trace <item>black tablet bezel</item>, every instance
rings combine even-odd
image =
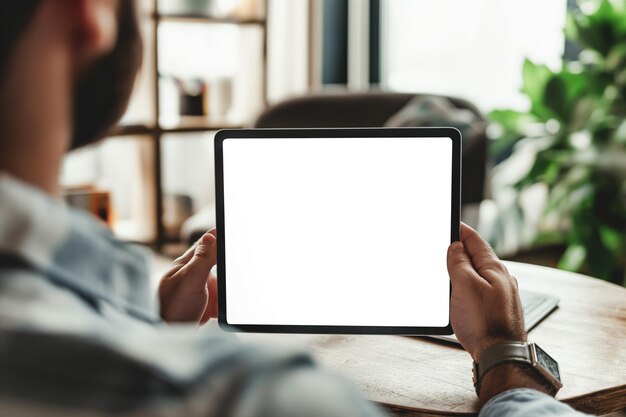
[[[374,128],[310,129],[257,129],[223,130],[216,133],[214,146],[215,155],[216,222],[218,243],[217,258],[218,284],[218,320],[221,328],[228,331],[262,333],[342,334],[451,335],[453,332],[450,324],[443,327],[345,326],[279,325],[239,325],[227,323],[225,249],[224,209],[223,156],[223,142],[228,139],[270,138],[275,139],[320,138],[416,137],[439,137],[451,139],[453,145],[452,156],[451,231],[450,242],[458,241],[460,236],[461,168],[461,133],[455,128],[442,127],[438,128]]]

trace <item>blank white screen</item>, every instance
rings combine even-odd
[[[451,208],[452,142],[449,138],[377,138],[253,139],[226,139],[223,143],[225,258],[227,322],[231,324],[443,327],[449,323],[449,279],[446,267],[446,255],[450,240]]]

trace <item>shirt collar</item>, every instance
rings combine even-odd
[[[21,261],[41,273],[42,279],[47,279],[67,288],[96,306],[107,303],[140,319],[152,322],[159,320],[154,298],[150,291],[148,265],[145,251],[136,246],[116,239],[108,229],[88,214],[71,209],[62,202],[27,184],[0,172],[0,254],[7,258]]]

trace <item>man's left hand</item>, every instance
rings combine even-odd
[[[201,239],[188,249],[186,253],[174,261],[172,268],[164,275],[159,286],[159,296],[161,307],[161,317],[168,322],[183,322],[205,324],[209,319],[217,317],[217,284],[216,277],[209,272],[215,266],[217,255],[216,231],[213,229],[203,235]]]

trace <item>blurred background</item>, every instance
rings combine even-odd
[[[105,141],[67,156],[62,179],[69,203],[87,208],[107,222],[119,237],[150,245],[163,253],[176,254],[214,224],[213,135],[220,128],[254,127],[456,126],[463,132],[463,219],[480,231],[505,258],[577,271],[625,285],[626,215],[626,0],[527,0],[523,2],[444,0],[139,0],[145,47],[143,65],[128,113]]]

